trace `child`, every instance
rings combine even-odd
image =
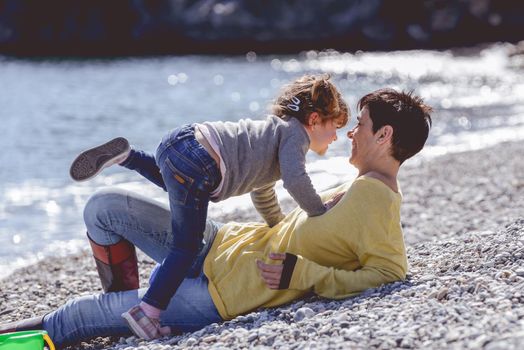
[[[133,169],[168,192],[174,238],[170,254],[160,265],[141,303],[122,315],[127,321],[135,334],[146,339],[155,338],[164,334],[159,325],[160,312],[166,308],[171,298],[188,272],[198,251],[205,225],[209,200],[216,202],[250,192],[254,206],[269,226],[277,225],[284,217],[274,190],[275,181],[282,179],[284,187],[304,211],[310,216],[322,215],[326,211],[326,207],[313,187],[305,168],[305,156],[309,148],[320,155],[326,152],[330,143],[337,139],[336,130],[347,124],[349,111],[341,95],[330,81],[330,76],[306,75],[285,86],[273,106],[273,114],[263,121],[241,120],[237,122],[207,122],[182,126],[172,130],[162,138],[156,152],[156,156],[132,149],[126,139],[118,138],[81,153],[74,161],[70,170],[71,177],[77,181],[87,180],[98,174],[103,168],[117,163],[129,169]],[[138,281],[133,286],[137,289]]]

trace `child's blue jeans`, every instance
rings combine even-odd
[[[200,248],[206,223],[208,205],[211,193],[219,184],[221,180],[221,173],[216,162],[195,138],[194,125],[185,125],[169,132],[160,142],[155,157],[144,152],[132,150],[130,156],[122,165],[126,167],[137,171],[148,179],[168,192],[171,215],[171,225],[174,239],[171,244],[169,253],[163,260],[157,270],[149,288],[142,300],[147,303],[158,308],[165,310],[171,298],[185,277],[190,273],[190,269]]]

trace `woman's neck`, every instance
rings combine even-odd
[[[366,176],[371,177],[377,179],[381,181],[389,187],[396,193],[399,191],[397,179],[398,172],[400,164],[399,166],[398,162],[391,163],[386,162],[380,166],[374,166],[366,167],[359,169],[358,176]]]

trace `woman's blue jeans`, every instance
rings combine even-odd
[[[84,211],[84,218],[90,237],[99,244],[106,245],[116,243],[122,239],[127,239],[157,262],[162,262],[170,253],[175,237],[171,228],[171,214],[168,208],[153,200],[124,190],[111,189],[97,192],[89,199]],[[97,336],[129,336],[131,333],[121,314],[140,302],[147,289],[92,295],[75,298],[44,318],[43,328],[47,330],[54,342],[59,346],[76,343]],[[208,281],[202,270],[204,259],[221,224],[208,220],[205,227],[203,242],[192,267],[193,276],[184,279],[161,317],[161,323],[171,327],[174,333],[194,331],[222,320],[208,292]]]
[[[206,224],[208,206],[211,192],[218,186],[221,180],[221,173],[216,162],[195,138],[194,125],[186,125],[170,131],[161,141],[154,158],[147,153],[133,151],[123,165],[128,168],[135,170],[168,192],[171,215],[171,225],[174,238],[168,245],[169,251],[158,268],[148,290],[141,300],[160,309],[166,309],[167,305],[181,283],[188,274],[198,252],[201,247],[202,237]]]

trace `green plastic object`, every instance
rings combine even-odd
[[[55,350],[54,344],[48,335],[46,331],[42,330],[38,330],[34,331],[24,331],[0,334],[0,350],[44,350],[44,342],[50,350]]]

